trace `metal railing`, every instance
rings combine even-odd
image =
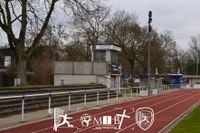
[[[100,103],[100,93],[103,92],[107,92],[107,103],[111,102],[110,101],[111,95],[113,95],[115,91],[116,95],[117,102],[120,94],[118,93],[120,92],[119,89],[114,90],[108,89],[93,89],[91,90],[80,90],[74,91],[56,92],[49,93],[33,94],[22,95],[12,96],[2,96],[1,95],[0,100],[17,99],[21,99],[21,121],[25,121],[25,102],[27,98],[36,97],[47,96],[48,98],[48,111],[49,115],[50,115],[52,108],[52,96],[59,95],[66,95],[68,98],[67,112],[71,112],[72,99],[72,95],[74,94],[78,94],[84,98],[83,103],[85,109],[87,106],[87,99],[89,102],[89,95],[88,95],[89,93],[91,98],[91,93],[95,93],[96,94],[92,94],[96,96],[96,105],[99,105]],[[111,92],[112,90],[112,94]]]
[[[138,97],[140,92],[140,91],[148,87],[142,86],[138,87],[124,88],[118,89],[114,89],[116,90],[105,88],[107,89],[101,89],[83,90],[72,91],[54,92],[50,93],[32,94],[23,95],[11,96],[2,96],[1,95],[0,100],[18,99],[21,99],[21,121],[25,121],[25,103],[27,98],[29,98],[45,96],[48,98],[48,113],[49,117],[52,111],[52,96],[59,95],[63,95],[68,97],[67,107],[67,111],[71,113],[72,97],[75,94],[79,94],[79,96],[83,96],[83,107],[86,108],[87,108],[88,101],[91,101],[91,99],[88,99],[91,97],[91,93],[93,93],[92,95],[95,97],[97,106],[100,105],[100,93],[102,92],[106,92],[107,94],[107,96],[103,99],[108,101],[106,102],[109,103],[110,103],[111,96],[118,102],[120,96],[126,100],[134,97]],[[160,89],[159,93],[171,89],[170,86],[162,86]],[[133,90],[134,92],[135,90],[135,96],[134,94]],[[95,103],[95,100],[94,101]]]

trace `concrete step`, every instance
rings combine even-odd
[[[66,91],[83,90],[97,89],[101,89],[106,87],[103,85],[97,84],[95,85],[88,85],[72,86],[44,86],[36,87],[20,88],[21,87],[13,88],[15,87],[9,88],[0,88],[0,96],[15,95],[21,95],[37,93],[44,93],[57,92]]]

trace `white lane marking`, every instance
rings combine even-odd
[[[184,95],[179,96],[167,99],[161,102],[156,103],[151,105],[152,106],[147,106],[150,107],[166,102],[167,101],[169,101],[183,96],[188,95],[188,94],[184,94]],[[88,127],[75,132],[75,133],[79,133],[79,132],[87,130],[92,128],[96,126],[97,125],[93,125],[93,126]],[[131,112],[126,114],[129,115],[135,112]],[[194,92],[190,93],[188,93],[191,94],[195,93]]]
[[[172,121],[158,132],[158,133],[162,133],[164,131],[171,125],[183,116],[191,110],[196,107],[200,104],[200,100],[198,101],[194,104],[188,109],[181,114]]]
[[[32,133],[37,133],[47,130],[52,129],[53,131],[53,127],[48,127],[46,128],[45,128],[31,132]]]
[[[133,102],[141,100],[149,99],[149,100],[141,102],[135,103],[135,104],[123,107],[124,108],[132,107],[133,106],[143,103],[156,100],[164,98],[172,95],[172,96],[180,93],[181,94],[183,92],[185,92],[185,90],[180,90],[182,91],[178,91],[171,93],[164,94],[162,95],[163,94],[160,95],[152,96],[140,99],[133,100],[135,101]],[[36,133],[46,130],[53,128],[51,127],[53,126],[45,128],[38,130],[37,130],[31,133]],[[94,114],[94,116],[101,115],[102,114],[112,112],[116,110],[108,110],[110,111],[106,111],[101,113]],[[115,104],[118,105],[119,105],[123,103],[127,103],[127,101],[119,103]],[[80,119],[76,119],[70,122],[75,122],[79,120]],[[154,97],[156,98],[152,100],[151,98]],[[116,105],[114,104],[110,106]],[[184,95],[186,95],[185,93]],[[89,111],[88,109],[87,111]],[[85,112],[84,110],[83,112]]]
[[[179,102],[167,107],[168,108],[165,108],[155,113],[154,116],[155,116],[160,113],[169,109],[183,102],[196,96],[196,95],[200,95],[199,94],[195,94],[195,95],[185,99]],[[132,127],[133,126],[137,124],[135,123],[133,124],[132,124],[128,126],[125,128],[124,128],[121,130],[115,133],[119,133],[127,129]],[[150,107],[151,107],[151,106],[150,105]]]

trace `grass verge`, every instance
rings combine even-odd
[[[172,129],[170,133],[200,133],[200,106],[197,106],[193,111],[188,114],[185,118]]]

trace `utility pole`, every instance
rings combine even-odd
[[[151,52],[150,48],[151,38],[150,40],[151,36],[151,33],[152,29],[151,25],[152,19],[152,11],[149,11],[148,18],[149,16],[148,23],[148,92],[150,95],[150,89],[151,91],[150,87],[150,83],[151,71],[151,58],[150,55],[151,57]]]
[[[197,62],[196,71],[196,75],[198,75],[199,67],[199,56],[198,55],[200,54],[197,54]]]

